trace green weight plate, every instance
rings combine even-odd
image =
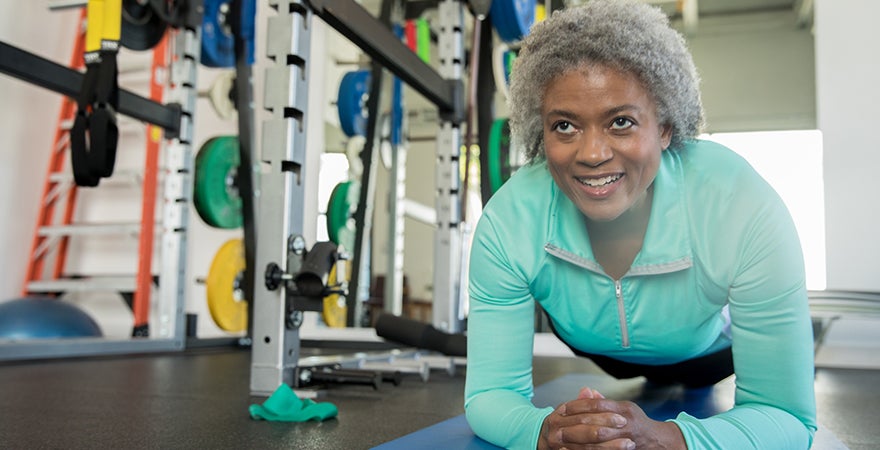
[[[210,226],[223,229],[234,229],[242,226],[243,221],[242,212],[242,201],[235,182],[240,161],[239,146],[237,136],[220,136],[208,140],[200,149],[196,158],[195,167],[193,203],[200,217]]]
[[[509,78],[512,71],[515,60],[517,56],[516,51],[506,51],[503,56],[504,76],[505,81],[509,84],[510,79]]]
[[[330,240],[350,251],[354,250],[355,229],[353,217],[357,206],[360,187],[359,183],[355,181],[347,181],[338,184],[333,190],[329,200],[326,214],[328,234]]]
[[[429,22],[425,19],[420,18],[415,21],[416,31],[416,52],[418,55],[425,63],[430,64],[431,32]]]
[[[504,118],[494,120],[490,133],[488,145],[488,157],[487,155],[488,166],[487,170],[491,192],[494,194],[510,176],[512,172],[510,162],[510,129],[508,119]]]

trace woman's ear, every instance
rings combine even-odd
[[[669,146],[671,142],[672,132],[672,126],[668,124],[663,124],[660,129],[660,135],[661,149],[666,150]]]

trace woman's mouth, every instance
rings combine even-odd
[[[593,177],[574,177],[578,182],[586,186],[593,188],[598,188],[609,185],[617,181],[623,177],[623,174],[616,174],[597,178]]]

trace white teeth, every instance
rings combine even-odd
[[[612,183],[616,181],[623,176],[619,174],[613,175],[597,179],[595,178],[578,178],[578,181],[585,185],[592,187],[600,187]]]

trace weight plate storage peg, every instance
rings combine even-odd
[[[527,35],[535,20],[536,0],[495,0],[491,2],[490,13],[490,17],[493,25],[498,35],[504,42],[511,43],[517,42]]]
[[[242,200],[236,183],[240,157],[238,140],[237,136],[219,136],[208,140],[200,149],[197,155],[195,165],[193,202],[197,212],[204,222],[213,227],[224,229],[234,229],[242,226],[243,221]]]
[[[370,82],[370,70],[360,70],[347,72],[343,77],[339,87],[337,103],[340,125],[344,133],[349,137],[366,135],[367,116],[366,105]]]
[[[205,281],[208,307],[213,320],[219,328],[231,332],[241,332],[247,328],[248,316],[247,299],[243,298],[242,283],[246,266],[244,254],[244,247],[242,239],[231,239],[223,244],[213,258],[208,274]]]
[[[232,118],[236,111],[236,106],[232,99],[232,92],[235,85],[236,73],[233,71],[226,71],[218,75],[212,83],[207,93],[207,96],[211,105],[219,117],[223,119],[228,119]]]

